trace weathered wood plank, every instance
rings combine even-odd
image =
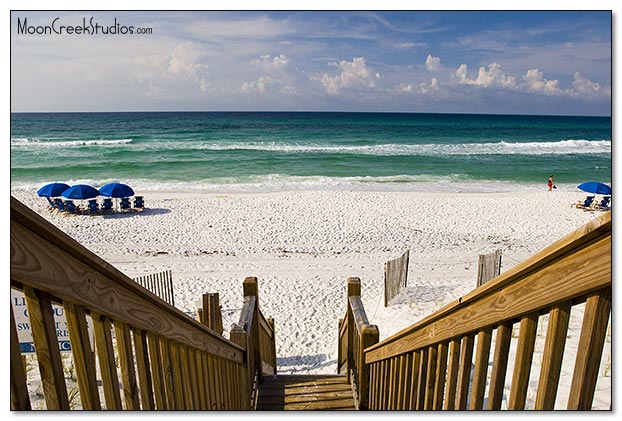
[[[611,300],[612,290],[610,285],[609,287],[595,293],[587,299],[585,309],[578,350],[567,408],[571,410],[590,410],[592,404],[602,352],[605,340],[608,322],[611,311]]]
[[[492,368],[488,401],[487,410],[500,410],[504,392],[506,373],[507,373],[508,361],[511,339],[512,329],[513,323],[507,322],[497,328],[496,342]]]
[[[180,344],[173,342],[169,342],[169,348],[171,364],[172,381],[174,393],[174,404],[173,408],[177,410],[185,410],[189,409],[186,405],[186,395],[185,391],[187,391],[184,384],[182,372],[182,366],[180,354]]]
[[[501,266],[501,262],[502,250],[499,249],[494,252],[489,254],[480,255],[478,261],[478,271],[476,287],[480,286],[491,280],[500,274]]]
[[[258,392],[258,410],[310,410],[355,409],[354,404],[353,392],[347,383],[345,375],[339,376],[329,376],[324,380],[321,375],[312,375],[308,376],[300,375],[293,376],[287,375],[278,375],[276,376],[265,376]]]
[[[448,354],[449,361],[447,377],[447,390],[443,408],[445,410],[455,410],[456,397],[458,382],[458,377],[460,361],[460,339],[452,339],[449,343],[449,356]]]
[[[34,344],[45,398],[47,410],[70,410],[63,368],[56,332],[51,300],[49,295],[25,286],[23,290],[26,301]]]
[[[390,300],[396,296],[402,288],[407,287],[407,279],[409,259],[409,250],[407,250],[398,258],[385,262],[384,267],[384,285],[385,289],[384,298],[384,306],[387,307]]]
[[[178,354],[180,363],[182,391],[184,399],[184,407],[188,410],[195,410],[194,403],[194,394],[196,390],[193,386],[192,381],[192,375],[190,365],[189,348],[181,343],[178,349]]]
[[[98,357],[106,407],[107,410],[121,410],[123,409],[119,387],[117,368],[115,361],[115,352],[112,339],[112,326],[108,317],[97,313],[91,313],[91,319],[93,323],[96,349]]]
[[[135,348],[137,372],[138,374],[140,398],[143,410],[154,410],[154,392],[150,368],[147,340],[147,333],[139,329],[133,329],[134,348]]]
[[[22,357],[16,326],[12,304],[10,307],[10,338],[11,342],[10,347],[11,358],[10,362],[11,400],[11,410],[15,411],[32,410],[27,385],[27,378],[24,363]]]
[[[131,333],[128,325],[118,321],[114,321],[117,345],[123,390],[123,400],[126,410],[136,410],[140,409],[138,386],[136,376],[131,340]]]
[[[165,395],[166,399],[166,406],[168,410],[175,410],[180,408],[176,403],[175,381],[173,371],[173,364],[171,352],[171,345],[167,339],[163,338],[158,338],[158,342],[160,347],[160,354],[163,377]]]
[[[555,403],[559,382],[567,334],[572,303],[571,300],[557,305],[550,311],[542,364],[538,384],[538,391],[536,397],[535,410],[553,410]]]
[[[149,355],[149,360],[151,368],[153,390],[153,394],[155,409],[160,410],[164,410],[168,409],[166,394],[165,375],[163,360],[161,353],[161,347],[157,337],[153,333],[147,332],[147,340]]]
[[[466,410],[467,408],[468,390],[469,392],[470,379],[474,341],[474,335],[471,333],[466,335],[462,339],[459,371],[458,375],[456,409],[461,410]]]
[[[436,367],[438,355],[437,354],[437,346],[429,346],[428,349],[428,356],[427,367],[426,371],[427,375],[425,386],[424,400],[424,404],[423,406],[424,410],[430,410],[433,408],[434,396],[434,390],[436,382]]]
[[[412,366],[411,373],[412,371],[412,376],[409,394],[409,399],[408,410],[415,410],[417,406],[417,400],[419,384],[419,367],[421,363],[421,351],[414,351],[412,354]]]
[[[69,302],[63,302],[69,332],[70,340],[76,371],[83,410],[101,410],[97,385],[95,362],[94,356],[90,346],[90,341],[88,333],[85,310],[82,306],[75,305]]]
[[[524,316],[521,320],[517,347],[509,399],[508,406],[508,410],[524,410],[525,404],[528,387],[530,371],[531,369],[539,315],[536,311]]]
[[[444,391],[445,387],[447,367],[448,351],[448,344],[443,342],[438,345],[437,356],[438,354],[438,361],[436,367],[436,380],[434,388],[434,403],[432,409],[437,410],[442,410],[443,406]]]
[[[477,349],[475,355],[474,371],[471,389],[470,408],[472,410],[481,410],[483,406],[485,389],[487,378],[487,374],[490,352],[492,336],[492,328],[488,327],[478,332],[477,337]]]
[[[415,408],[418,410],[423,410],[425,402],[425,396],[427,389],[427,379],[428,375],[427,371],[428,365],[428,349],[425,348],[420,351],[420,363],[418,369],[418,377],[417,394],[415,398]]]

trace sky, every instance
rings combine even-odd
[[[11,11],[10,58],[11,111],[219,111],[238,110],[427,112],[580,115],[611,115],[612,81],[611,11],[307,11],[264,11],[169,11],[63,12]],[[98,34],[69,34],[68,30],[99,24]],[[121,33],[103,34],[111,26]]]

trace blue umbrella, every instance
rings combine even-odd
[[[591,182],[586,182],[579,185],[576,187],[586,192],[590,193],[606,195],[611,195],[611,187],[605,184],[600,182],[590,181]]]
[[[62,193],[62,196],[71,199],[79,199],[81,200],[94,198],[100,195],[98,190],[93,187],[89,185],[83,184],[79,184],[71,187],[66,190]]]
[[[61,195],[64,191],[70,187],[70,186],[64,183],[50,183],[40,188],[37,192],[38,196],[43,197],[56,197]]]
[[[110,183],[103,186],[99,189],[99,193],[103,196],[109,197],[120,198],[132,196],[134,195],[133,189],[129,186],[125,184],[121,183]]]

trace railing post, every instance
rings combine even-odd
[[[254,367],[259,371],[258,376],[258,384],[262,383],[261,374],[262,376],[262,364],[261,351],[259,339],[259,311],[258,288],[258,282],[256,277],[246,277],[243,282],[243,290],[244,296],[251,296],[255,297],[255,306],[253,312],[253,323],[250,327],[250,332],[251,336],[249,339],[252,343],[252,357],[254,361]]]
[[[369,325],[367,324],[362,327],[359,350],[359,355],[358,360],[360,365],[357,369],[358,381],[359,405],[359,409],[364,410],[368,409],[369,403],[369,365],[365,364],[364,349],[379,342],[379,331],[376,325]]]
[[[266,318],[267,323],[268,323],[272,330],[273,336],[272,334],[271,353],[272,351],[271,360],[271,364],[274,368],[273,373],[275,375],[277,374],[276,347],[276,342],[275,323],[273,318]]]
[[[337,374],[340,374],[340,369],[342,358],[342,343],[340,335],[342,327],[344,320],[340,318],[338,321],[338,329],[337,333],[338,339],[338,347],[337,368]]]
[[[230,332],[230,340],[235,343],[245,348],[244,357],[244,364],[243,377],[241,382],[242,388],[239,392],[242,397],[242,409],[249,410],[251,409],[251,396],[253,373],[251,373],[251,365],[249,360],[250,356],[248,350],[248,337],[246,331],[242,328],[236,325],[233,325]]]
[[[349,296],[360,296],[361,290],[361,285],[360,278],[354,277],[350,277],[347,281],[347,359],[346,379],[348,383],[351,383],[351,370],[355,367],[354,344],[356,333],[356,328],[354,318],[350,304]]]

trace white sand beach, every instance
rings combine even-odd
[[[219,292],[225,331],[238,319],[242,303],[242,281],[247,276],[258,277],[261,310],[268,317],[273,317],[276,324],[278,367],[280,373],[336,373],[337,325],[345,310],[347,277],[353,276],[361,278],[363,300],[370,323],[378,325],[381,340],[408,326],[475,288],[478,256],[502,248],[502,272],[508,269],[599,215],[571,207],[582,195],[574,191],[532,191],[501,193],[455,193],[316,191],[215,194],[188,192],[137,192],[145,197],[146,210],[142,212],[102,216],[64,216],[47,212],[47,203],[33,191],[13,190],[13,195],[88,248],[131,277],[168,270],[172,270],[176,306],[192,315],[203,293]],[[385,308],[383,304],[383,263],[398,256],[408,249],[410,253],[408,287]],[[595,409],[608,409],[611,401],[611,338],[607,342],[597,388]],[[577,338],[580,319],[570,325],[569,347]],[[569,374],[562,378],[560,396],[571,383]],[[565,361],[564,373],[572,372],[572,361]],[[562,396],[559,408],[565,408]]]

